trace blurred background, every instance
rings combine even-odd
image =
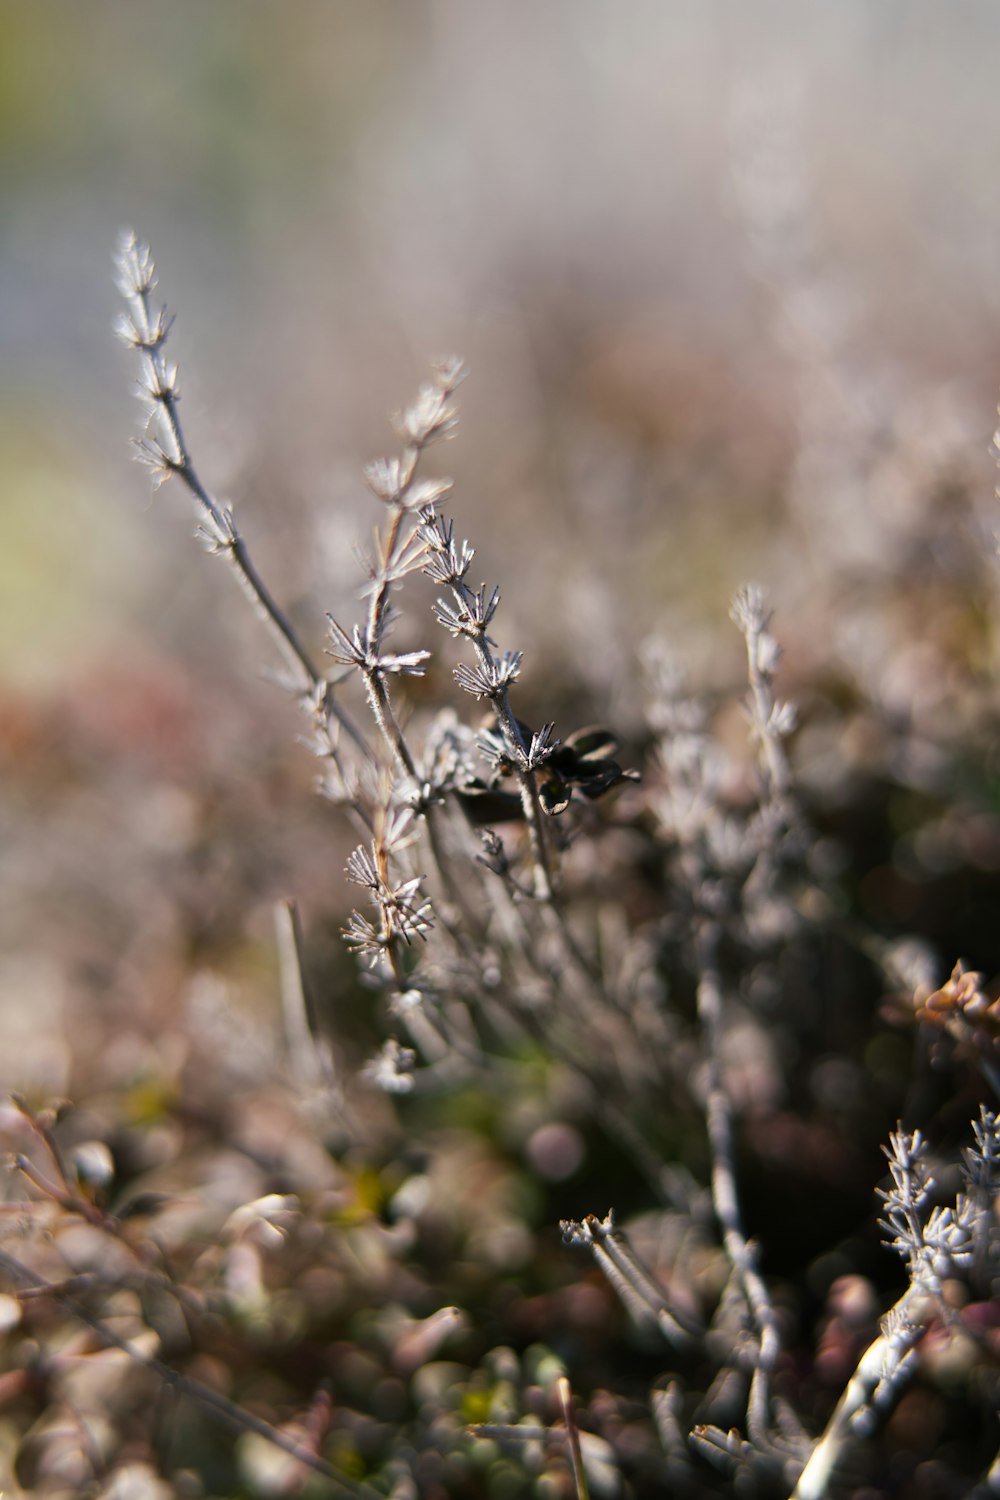
[[[204,478],[229,501],[273,589],[318,646],[326,610],[350,621],[373,509],[360,466],[394,446],[386,415],[408,400],[435,354],[461,352],[470,366],[459,439],[440,455],[484,578],[503,585],[500,644],[526,650],[525,703],[565,731],[592,716],[638,731],[640,642],[663,634],[709,692],[739,682],[739,643],[725,617],[733,588],[750,577],[771,589],[791,692],[807,703],[802,759],[821,781],[831,746],[851,763],[892,752],[863,734],[822,739],[830,702],[877,701],[905,735],[910,778],[933,775],[935,734],[980,712],[996,658],[990,614],[994,479],[988,448],[1000,368],[998,12],[992,3],[802,6],[505,1],[269,5],[249,0],[7,3],[0,63],[2,507],[0,511],[0,1074],[41,1093],[63,1092],[107,1050],[101,1015],[158,1038],[161,1017],[191,1003],[192,975],[211,974],[217,1004],[274,1006],[272,901],[297,894],[317,921],[342,911],[343,836],[334,813],[316,800],[295,709],[268,680],[268,646],[225,572],[196,547],[187,497],[169,484],[153,498],[127,443],[140,429],[131,358],[113,339],[112,245],[126,224],[152,243],[170,310],[189,438]],[[408,643],[440,645],[420,608],[399,629]]]
[[[553,1386],[545,1339],[600,1400],[612,1361],[636,1404],[611,1412],[627,1436],[662,1359],[629,1335],[609,1290],[558,1242],[559,1215],[649,1204],[595,1128],[587,1099],[543,1057],[520,1058],[518,1092],[390,1103],[375,1095],[351,1150],[287,1088],[273,919],[276,900],[300,900],[313,979],[352,1072],[373,1052],[384,1018],[343,951],[349,830],[314,790],[316,767],[262,631],[224,568],[196,545],[188,496],[173,482],[154,494],[129,445],[141,431],[134,358],[114,339],[113,248],[126,225],[151,243],[171,313],[187,437],[204,481],[230,504],[262,573],[319,655],[327,612],[351,626],[376,509],[361,466],[398,448],[388,417],[411,399],[435,355],[466,359],[459,434],[427,467],[454,476],[456,529],[477,547],[474,579],[502,586],[497,644],[526,652],[518,710],[564,734],[592,720],[614,725],[634,766],[647,751],[641,660],[651,640],[666,645],[710,704],[716,734],[747,766],[743,646],[727,617],[733,590],[751,579],[768,588],[785,654],[777,688],[801,709],[791,757],[833,913],[864,938],[786,967],[787,1010],[734,1026],[749,1221],[806,1325],[849,1272],[899,1284],[877,1248],[872,1192],[886,1129],[915,1102],[962,1140],[975,1102],[884,1019],[880,944],[917,935],[917,958],[942,980],[957,957],[1000,973],[1000,741],[993,433],[1000,374],[1000,11],[992,0],[800,3],[400,0],[128,0],[3,0],[0,73],[0,1094],[77,1101],[64,1129],[100,1202],[161,1190],[155,1235],[199,1286],[225,1283],[229,1321],[199,1332],[191,1369],[265,1414],[304,1411],[325,1379],[381,1423],[372,1454],[411,1403],[434,1423],[446,1397],[418,1389],[407,1321],[455,1301],[468,1311],[469,1393],[447,1360],[427,1367],[455,1388],[449,1441],[458,1451],[517,1347],[532,1391]],[[0,1372],[0,1485],[20,1441],[19,1482],[42,1494],[30,1447],[50,1417],[34,1339],[45,1307]],[[448,648],[420,579],[403,594],[398,649],[435,649],[414,709],[456,701]],[[272,1262],[243,1255],[241,1213],[290,1191],[308,1207]],[[960,1486],[914,1489],[922,1498],[963,1494],[992,1451],[993,1428],[957,1446]],[[818,1429],[857,1356],[849,1340],[821,1377],[809,1418]],[[899,1443],[922,1464],[941,1430],[917,1407]],[[676,1126],[680,1154],[704,1177],[703,1121],[692,1111]],[[0,1103],[2,1140],[50,1161],[22,1115]],[[726,1281],[711,1234],[693,1250],[710,1302]],[[796,1037],[814,1010],[831,1023],[802,1051]],[[648,1260],[672,1264],[661,1225],[650,1231]],[[632,871],[652,909],[663,870]],[[231,1476],[177,1493],[244,1493]],[[859,1328],[889,1301],[866,1291]],[[180,1333],[163,1339],[169,1358],[191,1353]],[[3,1296],[0,1329],[21,1315]]]

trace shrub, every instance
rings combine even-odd
[[[203,544],[230,567],[271,637],[321,763],[320,787],[358,839],[345,870],[357,903],[343,934],[383,1040],[356,1077],[345,1065],[331,997],[310,976],[310,946],[293,905],[277,912],[285,1039],[298,1099],[273,1081],[247,1080],[243,1120],[196,1121],[182,1093],[94,1124],[86,1110],[15,1103],[7,1115],[21,1186],[7,1206],[17,1249],[0,1250],[11,1344],[1,1379],[20,1426],[10,1484],[46,1494],[350,1493],[408,1495],[790,1493],[807,1500],[853,1488],[924,1496],[994,1491],[1000,1124],[985,1099],[996,1088],[998,1012],[980,976],[957,965],[945,983],[921,934],[872,923],[859,892],[871,870],[869,841],[851,833],[874,783],[796,778],[797,715],[776,691],[781,656],[762,589],[742,588],[731,611],[746,648],[748,755],[725,743],[720,709],[690,690],[662,641],[644,653],[648,724],[625,748],[611,728],[526,722],[517,704],[524,654],[504,642],[500,589],[475,580],[475,551],[452,512],[452,481],[429,472],[429,451],[455,433],[462,365],[444,360],[395,424],[400,450],[365,471],[380,512],[357,621],[331,619],[321,662],[271,594],[230,511],[199,476],[178,417],[178,380],[148,248],[126,235],[119,253],[123,338],[139,358],[148,424],[138,450],[156,480],[190,492]],[[877,1058],[892,1025],[920,1039],[911,1069],[962,1102],[964,1141],[950,1099],[890,1131],[909,1081]],[[397,1122],[391,1148],[366,1146],[364,1090],[373,1086],[391,1099]],[[638,1212],[626,1226],[613,1211],[562,1219],[563,1249],[544,1227],[584,1191]],[[280,1112],[282,1146],[268,1155],[248,1144],[246,1116],[263,1107]],[[149,1136],[169,1124],[177,1133],[166,1182],[121,1163],[150,1161]],[[881,1231],[903,1274],[871,1242],[878,1145],[889,1134]],[[400,598],[419,602],[428,626],[396,646]],[[450,683],[435,669],[436,709],[423,687],[436,645],[454,654]]]

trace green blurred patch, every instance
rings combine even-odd
[[[157,1124],[168,1118],[176,1104],[178,1095],[175,1081],[163,1076],[145,1078],[136,1083],[123,1094],[122,1101],[123,1116],[129,1123],[140,1126],[149,1126]]]
[[[353,1198],[337,1208],[333,1218],[335,1222],[345,1228],[363,1224],[381,1213],[393,1190],[384,1180],[377,1168],[369,1164],[365,1164],[355,1170],[351,1175]]]
[[[462,1418],[467,1424],[472,1425],[488,1421],[491,1413],[492,1397],[490,1391],[467,1389],[463,1395],[460,1409]]]
[[[347,1438],[338,1438],[328,1455],[328,1461],[348,1480],[363,1480],[366,1475],[366,1467],[362,1456],[357,1446]]]
[[[3,19],[3,44],[0,48],[0,155],[20,161],[25,172],[35,176],[48,153],[65,154],[67,144],[77,136],[79,62],[80,48],[87,46],[87,32],[92,28],[92,17],[84,7],[5,5]]]
[[[25,411],[10,407],[0,415],[0,444],[5,454],[6,487],[0,511],[0,678],[35,687],[65,679],[78,661],[93,653],[114,622],[110,617],[114,595],[105,577],[121,555],[113,524],[113,511],[66,443],[42,426],[34,408]]]

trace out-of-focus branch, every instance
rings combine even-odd
[[[220,1420],[236,1431],[254,1433],[332,1483],[338,1492],[365,1500],[378,1500],[376,1492],[366,1485],[348,1479],[317,1454],[303,1447],[267,1422],[246,1411],[202,1382],[182,1374],[160,1359],[143,1351],[115,1333],[99,1318],[90,1313],[84,1306],[54,1283],[48,1282],[6,1251],[0,1250],[0,1267],[18,1292],[36,1297],[46,1295],[95,1334],[106,1348],[119,1350],[139,1365],[152,1371],[167,1386],[209,1410]]]

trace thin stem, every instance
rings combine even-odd
[[[528,828],[534,875],[534,888],[536,899],[550,906],[554,901],[555,893],[550,862],[547,836],[534,773],[518,768],[521,800]]]
[[[384,674],[376,667],[364,673],[364,679],[369,701],[376,724],[391,753],[398,758],[410,778],[417,778],[416,763],[393,711]]]
[[[38,1276],[20,1261],[5,1251],[0,1250],[0,1265],[19,1292],[50,1296],[64,1310],[91,1329],[105,1347],[121,1351],[137,1364],[149,1369],[166,1385],[180,1394],[188,1396],[235,1430],[254,1433],[337,1486],[343,1493],[377,1500],[376,1492],[368,1486],[345,1477],[317,1454],[303,1447],[266,1421],[254,1416],[198,1380],[181,1374],[163,1361],[136,1348],[134,1344],[118,1335],[74,1298],[63,1293],[57,1285]]]
[[[404,481],[393,507],[388,531],[384,542],[380,543],[382,569],[371,597],[367,634],[373,649],[378,651],[385,628],[391,584],[389,568],[394,559],[405,514],[405,499],[415,477],[422,446],[416,445],[406,450],[404,458]]]
[[[499,599],[498,590],[487,602],[484,589],[478,596],[465,581],[464,574],[472,560],[473,550],[468,547],[462,568],[438,577],[447,585],[458,610],[445,623],[452,633],[467,636],[480,666],[478,696],[488,696],[496,714],[506,751],[518,780],[522,807],[529,833],[536,900],[551,904],[554,896],[554,885],[544,820],[531,758],[531,749],[511,708],[508,683],[518,674],[519,654],[512,662],[495,658],[488,633],[488,625]],[[428,522],[428,551],[449,552],[451,528],[444,532],[439,518],[435,514]]]
[[[502,683],[493,699],[494,705],[507,747],[511,753],[519,783],[521,801],[529,834],[536,899],[551,905],[555,892],[544,820],[534,771],[528,768],[529,750],[509,702],[509,688]],[[489,670],[494,664],[484,628],[472,639],[483,669]]]
[[[23,1177],[45,1197],[67,1212],[77,1214],[93,1224],[100,1224],[103,1220],[103,1215],[94,1205],[87,1203],[69,1189],[64,1189],[46,1180],[30,1160],[22,1155],[14,1157],[14,1164]]]
[[[379,539],[380,567],[372,593],[367,628],[367,637],[373,656],[378,657],[388,617],[392,565],[395,559],[406,511],[406,498],[415,478],[423,444],[418,443],[406,449],[403,461],[401,488],[393,506],[387,534],[384,540]],[[398,758],[409,776],[416,778],[416,763],[395,716],[384,674],[377,666],[364,673],[369,702],[377,725],[392,754]]]
[[[689,1315],[671,1306],[663,1290],[639,1260],[627,1238],[617,1227],[613,1213],[609,1213],[603,1221],[590,1214],[580,1222],[562,1221],[564,1238],[575,1244],[585,1244],[591,1249],[596,1263],[627,1309],[655,1320],[666,1341],[674,1348],[688,1348],[702,1331]]]
[[[589,1488],[581,1450],[580,1438],[572,1406],[572,1395],[569,1380],[564,1376],[560,1376],[557,1381],[557,1392],[564,1419],[577,1500],[589,1500]]]
[[[123,329],[128,341],[140,354],[146,375],[142,393],[159,413],[164,443],[155,446],[152,457],[160,479],[176,473],[194,497],[201,514],[203,529],[211,550],[225,558],[258,617],[264,621],[294,681],[296,694],[330,741],[330,753],[336,756],[333,725],[343,729],[363,753],[369,752],[365,737],[334,699],[329,682],[317,668],[302,641],[262,579],[229,510],[216,499],[202,481],[194,465],[179,418],[176,370],[167,364],[164,351],[170,324],[162,312],[154,315],[150,300],[156,277],[148,248],[132,234],[124,235],[119,254],[120,286],[129,308],[130,320]]]
[[[335,1083],[335,1071],[331,1049],[327,1039],[318,1035],[315,1008],[306,977],[303,958],[304,941],[297,903],[289,899],[275,904],[274,917],[280,991],[287,1047],[293,1076],[299,1085],[311,1087],[326,1086],[329,1090]]]
[[[696,938],[698,972],[697,1007],[702,1033],[706,1073],[706,1119],[711,1158],[711,1183],[713,1203],[722,1234],[724,1248],[739,1280],[759,1334],[759,1353],[752,1376],[748,1408],[748,1434],[755,1444],[766,1438],[771,1381],[780,1349],[778,1325],[767,1288],[756,1267],[755,1252],[743,1229],[736,1177],[732,1107],[722,1079],[720,1056],[723,1015],[723,997],[717,957],[719,933],[716,923],[706,920]]]

